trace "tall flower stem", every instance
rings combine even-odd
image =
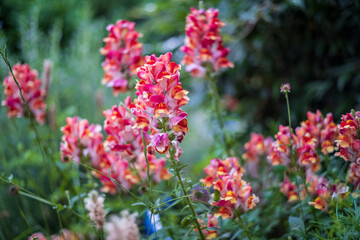
[[[290,103],[289,105],[288,91],[285,91],[285,95],[287,107],[288,116],[289,126],[289,135],[290,133],[289,139],[290,157],[294,165],[295,169],[295,181],[300,202],[300,209],[301,217],[305,228],[304,212],[303,211],[302,202],[300,198],[300,186],[298,182],[297,177],[298,173],[300,172],[297,165],[296,160],[294,157],[293,151],[292,146],[293,148],[292,141],[292,133],[291,120]],[[305,236],[305,239],[309,239],[307,237],[306,231],[304,232]]]
[[[218,92],[218,90],[216,84],[216,75],[214,74],[209,74],[210,84],[211,88],[211,92],[213,103],[213,105],[218,123],[220,129],[222,140],[224,144],[226,153],[227,153],[228,157],[232,156],[231,155],[231,149],[227,140],[226,136],[224,132],[224,124],[220,108],[220,98]]]
[[[193,221],[198,231],[200,238],[200,239],[205,240],[205,238],[202,232],[201,226],[200,225],[196,217],[196,214],[194,209],[188,196],[187,197],[187,192],[181,176],[180,173],[180,171],[178,167],[178,164],[172,155],[170,159],[171,160],[173,167],[174,171],[179,182],[184,195],[185,197],[186,195],[185,199],[189,207],[193,217]]]

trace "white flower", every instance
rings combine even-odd
[[[105,223],[104,229],[107,234],[106,239],[107,240],[119,240],[117,239],[126,240],[138,240],[140,239],[139,235],[139,230],[137,225],[136,222],[137,213],[130,214],[127,210],[125,210],[121,212],[121,217],[114,215],[110,216],[110,221]]]
[[[98,192],[94,190],[92,190],[88,195],[88,197],[84,199],[85,204],[85,208],[89,211],[89,216],[91,220],[95,223],[97,229],[103,228],[104,224],[104,220],[105,216],[104,209],[104,196],[98,194]]]

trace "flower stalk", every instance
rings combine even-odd
[[[221,112],[220,107],[220,98],[218,92],[218,90],[216,84],[216,75],[214,74],[210,74],[209,78],[210,78],[211,93],[213,102],[213,106],[215,111],[216,117],[221,133],[221,137],[224,144],[226,153],[228,156],[228,157],[232,156],[231,152],[231,148],[224,132],[224,123]]]
[[[198,231],[200,239],[205,240],[205,238],[202,232],[201,226],[200,225],[196,217],[196,214],[194,209],[188,196],[187,197],[187,192],[181,176],[180,173],[180,169],[179,171],[178,165],[171,153],[171,157],[170,159],[172,163],[173,169],[178,180],[180,184],[182,190],[185,197],[186,202],[188,205],[192,214],[193,221]]]

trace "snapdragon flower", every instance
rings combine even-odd
[[[156,151],[162,154],[166,154],[168,157],[172,156],[177,160],[180,156],[182,151],[179,145],[188,131],[187,120],[187,113],[182,111],[180,107],[188,103],[189,99],[187,96],[188,92],[182,88],[180,81],[179,65],[174,62],[170,62],[172,54],[169,52],[159,57],[153,55],[145,57],[145,64],[137,70],[140,81],[136,84],[136,92],[137,98],[134,100],[135,106],[130,109],[136,117],[136,123],[135,128],[142,129],[146,132],[150,131],[147,140],[148,153],[154,153]]]
[[[100,51],[102,55],[105,55],[105,60],[102,64],[105,74],[102,80],[102,84],[113,88],[113,92],[115,96],[128,90],[128,79],[136,74],[136,69],[141,65],[143,60],[142,53],[142,44],[138,42],[138,38],[142,35],[135,30],[135,23],[123,20],[118,20],[115,25],[112,24],[106,27],[110,34],[103,40],[106,44]]]
[[[265,137],[261,134],[252,133],[249,142],[245,143],[244,147],[246,151],[242,156],[246,161],[247,163],[247,168],[253,177],[257,177],[258,175],[258,165],[259,167],[261,157],[263,157],[271,154],[271,146],[274,140],[270,137],[264,138]]]
[[[76,116],[72,118],[70,117],[66,118],[67,125],[63,126],[61,130],[63,134],[62,138],[62,142],[60,143],[61,159],[65,162],[72,160],[80,163],[82,157],[86,157],[90,159],[93,166],[98,167],[105,153],[105,150],[102,142],[103,136],[101,133],[101,126],[93,124],[89,125],[88,120],[80,118]]]
[[[333,121],[333,117],[331,113],[328,113],[325,118],[318,109],[316,113],[308,112],[307,115],[308,119],[302,122],[300,126],[295,129],[295,134],[291,134],[291,144],[292,149],[290,149],[290,134],[289,127],[279,126],[279,131],[275,136],[276,140],[272,145],[272,150],[268,158],[272,163],[272,165],[276,165],[280,164],[288,166],[290,162],[290,150],[296,152],[297,156],[298,164],[305,167],[307,169],[311,169],[314,173],[320,169],[320,157],[317,152],[318,148],[325,155],[335,151],[335,141],[338,135],[338,130],[336,125]]]
[[[218,19],[219,10],[211,8],[206,10],[204,9],[199,9],[191,8],[191,12],[186,16],[186,25],[185,29],[186,33],[185,41],[185,45],[180,48],[186,55],[181,63],[186,65],[186,71],[191,73],[193,77],[205,77],[208,63],[210,66],[212,72],[218,72],[220,69],[235,66],[227,58],[230,49],[223,46],[220,30],[226,24]]]
[[[360,111],[352,113],[348,113],[342,116],[341,120],[343,121],[338,125],[340,134],[336,142],[337,145],[341,150],[334,155],[339,156],[346,161],[357,162],[355,163],[360,164],[360,144],[359,133],[360,115]]]
[[[101,172],[108,173],[122,185],[127,188],[131,188],[135,184],[145,182],[147,177],[147,168],[148,168],[144,154],[144,148],[141,133],[142,129],[134,128],[136,123],[134,117],[126,110],[134,107],[134,103],[132,103],[130,97],[125,99],[125,106],[113,106],[111,109],[104,111],[105,119],[104,124],[104,128],[108,135],[104,143],[105,146],[113,155],[111,159],[106,159],[101,165]],[[170,175],[165,167],[166,159],[164,158],[158,158],[153,154],[148,153],[147,157],[149,161],[149,172],[154,183],[159,183],[160,181],[169,179]],[[111,180],[106,177],[100,177],[105,186],[104,190],[112,193],[116,192],[117,187]],[[146,138],[148,138],[147,133],[143,132]]]
[[[245,168],[241,167],[236,157],[230,157],[223,160],[219,159],[219,158],[211,160],[209,165],[205,167],[205,169],[204,170],[207,176],[199,181],[203,182],[206,187],[211,187],[218,178],[219,176],[233,174],[231,173],[236,172],[238,176],[242,176],[245,172]]]
[[[4,92],[7,98],[2,102],[2,105],[8,107],[8,117],[24,117],[28,111],[34,116],[36,121],[42,124],[45,122],[46,112],[46,104],[44,99],[47,94],[41,87],[42,85],[42,80],[38,76],[38,72],[30,68],[29,64],[15,64],[12,69],[15,77],[19,84],[25,101],[21,98],[20,91],[11,73],[5,78],[3,84],[5,88]]]
[[[237,158],[227,158],[224,162],[218,159],[212,160],[210,165],[204,169],[207,174],[207,178],[200,180],[205,183],[206,183],[207,187],[213,187],[215,190],[215,194],[211,205],[219,207],[218,211],[214,213],[214,217],[222,217],[223,219],[235,217],[235,212],[239,211],[242,213],[254,208],[259,201],[259,198],[254,194],[252,194],[252,188],[249,183],[242,179],[242,177],[244,170],[238,163]]]

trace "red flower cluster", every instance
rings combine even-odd
[[[327,154],[334,151],[334,146],[338,133],[336,125],[333,121],[333,117],[331,113],[328,113],[324,119],[321,112],[318,109],[316,113],[308,112],[307,115],[308,119],[302,122],[300,127],[296,128],[296,136],[298,140],[296,147],[297,155],[298,153],[299,164],[308,168],[311,168],[314,173],[320,169],[320,159],[317,153],[317,149],[321,150],[322,154]]]
[[[308,169],[311,169],[314,173],[320,169],[320,159],[317,152],[318,148],[324,155],[334,151],[334,146],[338,133],[336,125],[333,121],[333,115],[330,113],[324,118],[319,110],[315,113],[309,112],[307,114],[308,119],[302,122],[300,127],[297,127],[295,131],[297,135],[293,134],[291,142],[294,150],[297,154],[298,161],[300,166],[304,166]],[[285,127],[280,124],[279,131],[275,136],[276,140],[272,146],[272,151],[269,158],[273,165],[283,164],[287,166],[290,161],[290,136],[289,127]]]
[[[137,99],[134,100],[135,104],[131,109],[136,118],[136,127],[144,129],[146,133],[150,129],[150,133],[147,143],[148,150],[151,154],[155,150],[162,154],[166,153],[169,157],[171,154],[174,158],[178,159],[182,152],[179,145],[188,131],[187,120],[186,121],[187,113],[181,110],[180,107],[188,103],[187,91],[182,88],[180,81],[179,65],[174,62],[170,62],[172,54],[169,52],[157,58],[155,55],[145,56],[145,64],[137,70],[140,80],[136,86],[136,91]]]
[[[238,175],[242,175],[245,171],[240,165],[237,158],[235,157],[229,157],[224,160],[218,159],[220,158],[214,159],[212,159],[210,163],[204,170],[207,175],[204,179],[199,180],[204,183],[206,187],[211,187],[218,178],[218,177],[223,175],[232,174],[232,173],[237,171]]]
[[[300,190],[300,198],[304,200],[308,192],[310,198],[315,197],[314,201],[308,203],[312,206],[319,210],[327,211],[329,204],[332,199],[345,199],[349,193],[349,187],[342,183],[336,184],[330,184],[330,181],[324,177],[320,177],[315,174],[309,168],[306,173],[306,182],[307,186],[301,185],[299,186]],[[295,184],[291,182],[289,178],[285,177],[284,181],[280,186],[280,191],[287,197],[289,202],[295,201],[299,200],[299,196],[297,192],[297,188]]]
[[[21,98],[20,92],[18,87],[11,73],[5,78],[3,84],[5,88],[4,92],[6,96],[6,100],[2,102],[2,106],[7,106],[9,110],[7,115],[10,117],[23,117],[27,113],[28,109],[34,117],[35,117],[36,121],[42,124],[45,122],[46,112],[46,105],[44,101],[45,91],[41,89],[42,81],[38,76],[38,72],[36,70],[32,70],[28,64],[15,64],[13,67],[13,71],[14,75],[20,86],[25,102]]]
[[[130,108],[134,106],[129,97],[125,100],[125,107],[121,106],[113,106],[111,110],[104,111],[105,119],[104,128],[108,135],[104,145],[109,148],[110,151],[115,158],[108,158],[109,162],[104,162],[101,167],[101,171],[105,173],[110,172],[114,179],[118,180],[125,188],[131,188],[133,184],[141,183],[147,180],[147,165],[144,153],[144,148],[141,133],[141,129],[134,128],[136,123],[132,115],[128,112],[126,108]],[[166,180],[170,178],[170,175],[165,167],[166,159],[164,158],[157,159],[154,154],[147,154],[150,167],[149,172],[154,182],[157,183],[162,180]],[[116,192],[116,185],[109,179],[102,177],[102,180],[105,185],[105,190],[112,192]],[[145,137],[147,137],[146,133],[144,132]]]
[[[289,148],[290,140],[290,132],[289,127],[285,126],[279,125],[279,131],[275,136],[276,142],[275,140],[272,144],[270,155],[269,154],[268,159],[274,166],[279,164],[287,166],[290,162],[290,146]],[[291,136],[291,141],[293,144],[296,140],[294,133]]]
[[[107,27],[110,35],[103,40],[106,44],[105,47],[100,50],[102,55],[106,55],[105,60],[102,64],[105,74],[104,78],[102,80],[102,84],[112,88],[115,96],[128,90],[128,79],[136,74],[136,70],[142,63],[142,44],[138,42],[138,38],[142,35],[135,30],[135,23],[122,20],[118,20],[115,25],[112,24]]]
[[[360,165],[359,165],[355,163],[351,163],[350,166],[347,178],[348,182],[354,184],[356,189],[359,189],[360,185]]]
[[[313,202],[309,202],[309,205],[314,206],[317,210],[327,211],[331,200],[335,199],[335,200],[339,199],[342,200],[346,198],[348,196],[349,192],[349,187],[342,183],[336,185],[335,184],[331,185],[319,184],[315,192],[317,196]]]
[[[130,102],[130,98],[126,98],[126,107],[119,106],[115,106],[110,110],[103,111],[106,118],[104,125],[104,129],[109,135],[104,143],[100,125],[90,125],[86,119],[80,119],[77,117],[71,118],[67,118],[67,125],[62,128],[63,135],[61,146],[61,154],[63,162],[71,159],[78,162],[83,161],[82,157],[88,157],[91,161],[91,165],[104,174],[93,172],[100,179],[104,186],[102,190],[114,194],[118,190],[117,186],[107,175],[114,179],[124,187],[129,189],[135,184],[143,183],[147,177],[147,164],[144,155],[141,133],[139,129],[133,128],[136,122],[126,108],[134,104]],[[165,167],[166,160],[163,158],[157,159],[155,155],[147,154],[150,167],[149,172],[152,178],[155,183],[169,179],[170,175]]]
[[[264,138],[262,134],[251,133],[251,137],[249,142],[245,143],[245,147],[244,145],[246,152],[241,156],[246,160],[247,164],[247,168],[250,172],[250,173],[253,177],[257,177],[258,175],[258,166],[260,162],[261,157],[268,155],[271,153],[271,146],[274,140],[270,137]]]
[[[342,122],[338,125],[340,134],[336,142],[337,145],[341,150],[334,155],[339,156],[346,161],[357,162],[355,163],[360,164],[360,146],[359,133],[360,115],[360,111],[353,113],[348,113],[342,116]]]
[[[207,10],[202,9],[198,10],[192,7],[190,12],[186,18],[186,25],[185,30],[186,32],[185,45],[180,48],[186,55],[181,64],[186,64],[186,71],[191,73],[194,77],[204,77],[207,70],[205,65],[210,64],[211,68],[211,71],[216,72],[222,68],[233,67],[233,63],[228,61],[227,56],[230,50],[229,48],[225,48],[222,43],[222,38],[220,32],[220,30],[225,24],[218,19],[219,10],[211,8]]]
[[[289,202],[300,200],[299,199],[297,191],[297,187],[294,182],[293,184],[288,177],[285,177],[283,182],[280,185],[280,191],[287,197]]]
[[[72,118],[70,117],[66,118],[67,125],[63,126],[61,130],[63,134],[62,138],[62,142],[60,143],[61,159],[65,162],[72,160],[77,162],[81,161],[83,157],[87,157],[91,162],[93,166],[98,167],[105,153],[105,150],[102,142],[103,136],[101,133],[101,126],[99,125],[89,124],[88,120],[80,118],[76,116]]]
[[[220,208],[214,215],[216,217],[222,216],[223,219],[229,218],[233,218],[235,211],[239,211],[244,212],[255,207],[259,200],[259,199],[256,195],[252,194],[252,188],[249,183],[242,179],[242,177],[244,170],[238,163],[238,158],[226,158],[223,163],[220,159],[213,159],[210,165],[204,169],[208,176],[200,181],[204,182],[207,186],[211,186],[216,190],[214,200],[211,204]],[[218,194],[218,199],[215,198]]]

